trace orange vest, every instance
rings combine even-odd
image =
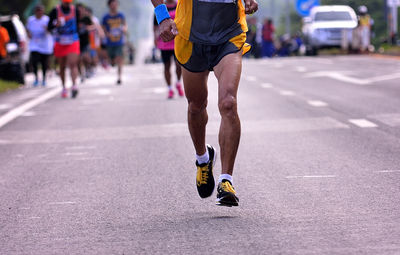
[[[9,36],[8,32],[4,27],[0,27],[0,56],[4,58],[7,56],[6,44],[8,43],[10,39]]]

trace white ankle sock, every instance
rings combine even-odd
[[[218,183],[222,182],[222,180],[226,179],[226,180],[230,181],[233,186],[233,177],[231,175],[227,174],[222,174],[219,176]]]
[[[207,147],[206,149],[206,153],[202,155],[200,155],[200,156],[196,154],[196,157],[198,164],[203,164],[208,162],[209,160],[209,155]]]

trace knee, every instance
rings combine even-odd
[[[237,112],[237,100],[234,96],[230,95],[227,95],[227,96],[221,99],[218,105],[221,115],[229,117],[232,116],[230,117],[236,116]]]
[[[207,100],[195,101],[188,100],[188,110],[189,114],[194,115],[200,114],[202,112],[207,108],[207,104],[208,104]]]

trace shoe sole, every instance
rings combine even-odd
[[[230,196],[226,196],[223,198],[217,199],[216,201],[216,205],[221,206],[231,207],[234,206],[238,206],[238,201],[236,197],[237,196],[231,195]]]

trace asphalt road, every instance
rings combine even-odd
[[[0,254],[297,254],[400,254],[400,61],[387,58],[346,56],[340,57],[296,58],[245,61],[239,95],[239,108],[243,132],[233,180],[241,202],[239,208],[222,208],[215,205],[215,195],[203,200],[198,197],[195,185],[194,151],[186,127],[186,100],[181,98],[167,101],[161,65],[127,67],[123,86],[115,86],[115,72],[103,71],[80,87],[82,92],[76,100],[60,98],[55,88],[41,89],[28,88],[0,96],[0,117],[13,110],[12,121],[4,122],[0,132]],[[216,103],[216,81],[211,74],[209,84],[209,110],[208,143],[218,147],[218,130],[219,116]],[[219,174],[220,166],[217,162],[215,177]]]

